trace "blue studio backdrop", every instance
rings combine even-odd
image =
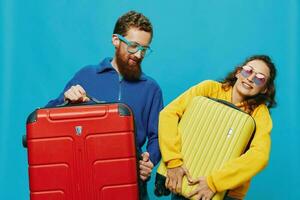
[[[56,97],[76,71],[84,65],[97,63],[107,56],[113,56],[114,49],[111,43],[111,36],[115,22],[119,16],[130,10],[137,10],[149,17],[154,26],[154,35],[152,46],[154,53],[143,61],[143,71],[156,79],[163,91],[165,105],[191,86],[205,79],[221,79],[235,66],[240,63],[247,57],[254,54],[269,54],[278,67],[277,88],[277,97],[278,105],[272,112],[274,127],[272,133],[272,148],[270,161],[268,167],[254,178],[246,199],[254,200],[300,199],[300,186],[300,134],[298,115],[300,111],[298,104],[299,95],[300,51],[300,25],[299,14],[300,4],[299,0],[212,0],[208,1],[200,0],[181,1],[167,0],[163,1],[155,0],[116,0],[112,1],[96,0],[63,0],[55,1],[45,0],[41,1],[35,0],[24,1],[20,0],[0,0],[0,86],[1,95],[0,130],[0,199],[21,200],[29,200],[27,162],[27,152],[22,146],[21,137],[25,132],[26,119],[29,113],[38,107],[42,107],[51,99]],[[157,199],[153,194],[154,174],[148,186],[151,199]]]

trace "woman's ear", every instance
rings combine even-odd
[[[238,69],[235,74],[235,76],[238,80],[241,70],[242,69]]]
[[[236,72],[235,76],[238,80],[238,74],[240,73]]]
[[[266,94],[268,90],[267,86],[266,88],[261,91],[260,93],[262,94]]]
[[[112,44],[116,47],[114,48],[118,48],[120,44],[120,41],[117,35],[115,34],[113,34],[112,37]]]

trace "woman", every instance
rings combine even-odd
[[[244,198],[249,187],[250,179],[263,169],[268,164],[271,143],[270,134],[272,127],[272,120],[268,110],[276,105],[275,98],[275,87],[274,82],[276,75],[276,69],[270,58],[265,55],[255,55],[245,60],[245,62],[228,75],[223,81],[219,82],[208,80],[190,88],[161,111],[159,123],[159,142],[163,160],[167,167],[167,177],[165,185],[169,189],[174,193],[171,199],[186,199],[176,194],[181,192],[182,177],[186,175],[191,185],[197,184],[197,188],[188,195],[197,199],[211,199],[215,193],[228,190],[225,199],[231,199],[238,200]],[[180,136],[177,131],[178,122],[183,114],[188,104],[196,96],[204,96],[221,99],[230,102],[251,115],[254,119],[256,123],[256,130],[248,150],[241,156],[228,162],[219,170],[213,172],[206,177],[200,177],[194,181],[189,177],[187,169],[184,168],[184,162],[180,151],[181,149]]]

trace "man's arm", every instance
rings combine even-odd
[[[150,159],[154,166],[159,162],[161,158],[161,154],[159,149],[158,138],[158,123],[159,113],[163,108],[163,99],[161,90],[158,88],[155,93],[152,100],[152,104],[149,113],[148,121],[147,134],[147,140],[148,138],[147,146],[146,148],[150,155]]]
[[[68,99],[72,102],[76,102],[76,100],[80,100],[84,101],[88,100],[82,97],[87,95],[85,93],[85,92],[81,85],[82,74],[85,69],[86,68],[83,68],[77,72],[74,76],[66,85],[63,90],[57,98],[50,101],[49,101],[45,107],[54,107],[58,105],[63,104],[66,99]],[[77,98],[75,97],[78,96]],[[81,96],[80,94],[81,92]]]

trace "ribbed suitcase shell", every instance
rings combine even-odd
[[[184,163],[193,178],[209,175],[212,171],[220,169],[228,160],[238,157],[244,152],[255,129],[255,121],[250,115],[237,109],[203,96],[198,96],[193,99],[187,108],[179,123],[178,130],[182,137],[182,151]],[[196,186],[189,186],[186,178],[184,177],[182,188],[182,195],[185,196],[195,189]],[[165,176],[166,174],[166,166],[161,162],[157,172]],[[219,200],[223,199],[225,192],[216,193],[212,200]]]
[[[135,139],[134,131],[133,116],[131,111],[125,104],[100,104],[38,109],[28,117],[27,126],[27,140],[29,172],[30,200],[112,200],[117,199],[138,200],[137,165]]]

